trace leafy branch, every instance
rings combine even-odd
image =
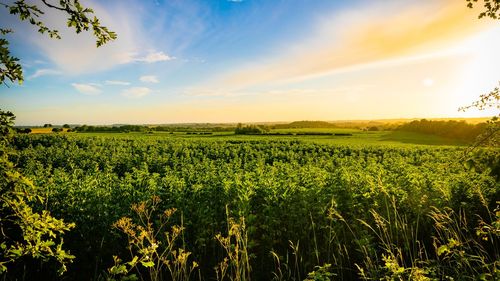
[[[67,27],[74,28],[76,33],[80,33],[92,29],[96,42],[96,46],[99,47],[117,38],[117,34],[101,24],[99,20],[94,14],[93,9],[82,6],[79,0],[61,0],[56,4],[47,0],[40,0],[46,7],[60,11],[67,15]],[[37,31],[42,34],[48,34],[49,38],[62,39],[58,30],[47,27],[41,18],[44,13],[38,6],[26,3],[26,0],[19,0],[9,4],[0,2],[0,5],[9,10],[9,14],[16,15],[22,21],[26,21],[37,28]],[[0,83],[6,84],[5,81],[23,83],[23,74],[19,59],[11,55],[9,48],[9,41],[4,38],[0,38]],[[0,35],[4,36],[9,33],[14,32],[10,29],[6,29],[0,28]]]

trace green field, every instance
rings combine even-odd
[[[10,159],[23,174],[37,186],[45,199],[34,208],[48,210],[56,217],[77,225],[64,235],[64,246],[75,257],[64,277],[71,280],[102,280],[132,275],[148,279],[153,273],[150,266],[180,262],[179,249],[190,252],[181,269],[191,268],[193,261],[200,265],[193,269],[192,280],[216,280],[227,265],[226,281],[243,274],[246,280],[303,280],[313,271],[334,274],[339,280],[375,279],[398,276],[406,280],[417,274],[438,279],[499,274],[493,265],[498,259],[498,238],[493,226],[500,219],[492,213],[499,198],[500,152],[494,149],[478,149],[471,155],[464,154],[464,148],[444,139],[411,133],[395,132],[373,132],[331,129],[327,132],[350,132],[353,136],[295,136],[237,135],[228,132],[205,135],[178,133],[73,133],[18,135],[12,142],[13,153]],[[20,261],[10,272],[24,265],[24,272],[35,273],[46,279],[60,279],[55,275],[57,262],[47,262],[43,268]],[[169,223],[161,223],[162,212],[173,208],[177,211],[168,215]],[[153,245],[169,250],[162,256],[153,250]],[[480,225],[492,227],[484,229],[484,234],[474,234]],[[159,272],[169,281],[170,272],[165,268]],[[129,269],[134,256],[142,262]],[[123,262],[113,263],[113,256],[119,256]]]
[[[168,139],[192,139],[212,141],[225,140],[247,140],[251,141],[264,140],[291,140],[315,143],[337,145],[358,145],[406,146],[421,145],[456,146],[468,145],[462,141],[445,138],[437,136],[409,132],[395,131],[381,131],[371,132],[353,129],[333,129],[303,128],[301,129],[280,129],[272,130],[271,133],[314,133],[318,132],[323,133],[344,133],[352,134],[352,136],[319,135],[236,135],[232,132],[215,132],[209,135],[193,134],[188,134],[184,132],[176,132],[172,133],[166,132],[142,133],[141,132],[119,133],[69,133],[73,135],[118,138],[118,139],[129,138]]]

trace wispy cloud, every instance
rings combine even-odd
[[[62,74],[61,71],[60,71],[53,69],[39,69],[35,71],[35,73],[29,76],[28,79],[32,79],[37,78],[43,76],[54,75],[58,75]]]
[[[475,20],[476,15],[461,3],[453,3],[449,1],[430,1],[425,3],[417,2],[413,4],[408,2],[398,3],[370,4],[363,8],[357,7],[352,10],[345,10],[319,23],[316,30],[310,38],[303,39],[280,51],[283,55],[276,57],[263,58],[254,64],[245,66],[222,75],[212,83],[219,87],[237,89],[270,83],[299,80],[330,73],[344,69],[359,69],[359,66],[388,61],[396,61],[405,62],[406,58],[425,57],[436,58],[431,53],[446,56],[456,52],[455,48],[456,43],[488,27],[487,23]],[[416,17],[421,20],[415,22]]]
[[[106,80],[104,83],[104,84],[109,85],[111,85],[126,86],[130,85],[130,82],[115,80]]]
[[[102,91],[102,90],[98,88],[99,86],[98,84],[92,83],[85,84],[75,83],[70,84],[79,92],[86,95],[98,95],[103,92]]]
[[[150,83],[159,83],[159,81],[157,77],[153,75],[147,75],[145,76],[141,76],[140,79],[141,82]]]
[[[59,30],[62,36],[62,40],[53,40],[45,36],[41,36],[29,26],[19,31],[28,34],[25,38],[43,53],[48,61],[54,64],[66,74],[75,75],[86,73],[93,73],[109,69],[121,64],[134,62],[135,57],[130,56],[140,50],[147,49],[155,42],[146,36],[142,23],[142,18],[145,14],[137,7],[140,3],[129,2],[125,5],[110,3],[101,3],[102,1],[89,0],[85,3],[94,9],[102,24],[118,34],[118,39],[96,49],[95,39],[91,32],[80,34],[75,34],[74,29],[67,28],[63,14],[53,9],[45,9],[45,20],[47,25]],[[153,56],[150,60],[163,58]],[[75,46],[78,46],[78,51],[75,51]]]
[[[230,91],[222,89],[194,88],[186,88],[182,93],[183,95],[193,97],[217,97],[226,98],[231,97],[252,96],[256,97],[257,96],[268,97],[272,96],[279,97],[321,97],[342,94],[350,94],[368,90],[374,86],[367,84],[361,84],[363,85],[323,88],[287,88],[283,89],[279,88],[264,90],[248,91],[244,90],[238,91]]]
[[[168,55],[161,51],[157,51],[155,52],[151,52],[145,56],[136,58],[133,60],[139,62],[152,63],[164,61],[167,61],[175,59],[175,57],[172,57]]]
[[[141,98],[150,94],[153,91],[149,88],[145,87],[134,87],[126,89],[121,93],[121,94],[126,97],[131,98]]]

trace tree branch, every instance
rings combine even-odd
[[[71,10],[66,9],[68,8],[64,8],[57,6],[56,6],[47,2],[46,0],[42,0],[43,3],[48,7],[56,9],[62,11],[71,12]]]

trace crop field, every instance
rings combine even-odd
[[[253,136],[224,133],[205,135],[158,133],[77,133],[18,135],[11,144],[15,152],[9,158],[42,193],[46,199],[35,208],[48,210],[54,216],[76,226],[64,234],[64,248],[75,257],[63,276],[69,280],[189,280],[320,280],[318,276],[328,276],[334,280],[441,280],[449,278],[460,281],[469,275],[491,281],[498,276],[499,245],[498,234],[499,213],[495,213],[500,195],[500,151],[493,149],[478,149],[467,155],[463,146],[453,146],[439,139],[401,132],[364,132],[351,130],[352,136]],[[23,270],[47,279],[56,279],[57,262],[51,261],[41,268],[28,262],[10,271]]]
[[[140,132],[118,133],[111,132],[95,133],[61,133],[63,134],[84,136],[91,137],[107,137],[117,139],[134,139],[139,138],[160,140],[163,139],[188,140],[220,141],[229,140],[246,140],[250,141],[269,140],[284,140],[316,143],[319,144],[361,146],[371,145],[380,146],[398,146],[409,147],[422,145],[445,146],[468,146],[465,142],[458,140],[431,135],[400,131],[378,131],[372,132],[353,129],[342,129],[303,128],[299,129],[280,129],[272,130],[270,135],[236,135],[232,132],[209,132],[211,134],[178,132],[162,132],[146,133]],[[311,135],[300,135],[300,133],[311,133]],[[46,134],[54,134],[49,130]],[[327,132],[329,135],[319,135]],[[334,135],[336,134],[351,134],[349,135]],[[277,132],[280,135],[272,135]]]

